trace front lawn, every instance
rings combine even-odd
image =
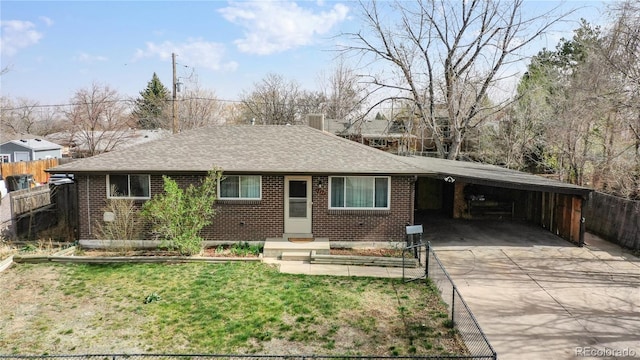
[[[447,327],[447,313],[434,289],[419,282],[406,284],[389,279],[292,275],[279,273],[275,267],[261,263],[230,262],[222,264],[207,264],[195,263],[172,265],[144,264],[84,265],[18,264],[0,274],[0,353],[23,354],[142,353],[224,353],[366,355],[459,354],[464,351],[454,331]]]

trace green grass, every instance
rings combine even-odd
[[[458,338],[443,325],[447,313],[433,288],[422,283],[406,284],[390,279],[292,275],[279,273],[276,268],[261,263],[230,262],[223,264],[204,264],[196,263],[173,265],[141,264],[93,265],[20,265],[14,276],[36,274],[43,268],[58,274],[57,282],[40,301],[46,303],[45,309],[54,306],[72,321],[61,323],[55,311],[39,314],[38,321],[24,331],[6,332],[0,339],[0,347],[20,353],[97,352],[93,349],[107,339],[106,348],[112,343],[121,344],[116,349],[122,352],[125,345],[133,352],[196,353],[280,353],[294,350],[299,353],[385,355],[436,354],[460,353]],[[3,323],[10,320],[4,314],[0,316],[0,330],[11,328]],[[30,336],[34,339],[28,342],[20,340]]]

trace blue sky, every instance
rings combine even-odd
[[[331,73],[337,40],[334,35],[341,31],[358,31],[357,2],[349,1],[173,1],[4,1],[0,3],[0,19],[2,23],[1,66],[10,70],[1,77],[0,94],[14,98],[23,97],[38,101],[42,104],[66,104],[78,89],[90,87],[93,82],[109,86],[120,92],[123,97],[138,97],[155,71],[168,89],[172,82],[171,52],[177,53],[178,75],[188,87],[196,78],[201,88],[215,91],[218,97],[225,100],[237,100],[242,91],[248,91],[269,73],[282,74],[286,79],[295,80],[308,90],[317,90],[320,73]],[[569,37],[580,16],[594,23],[602,20],[603,4],[595,2],[566,2],[565,9],[581,7],[572,17],[574,21],[563,25],[537,43],[533,53],[545,46],[553,48],[561,36]],[[526,6],[534,12],[560,4],[553,1],[528,1]]]

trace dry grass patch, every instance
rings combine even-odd
[[[0,291],[8,296],[0,298],[0,348],[14,354],[95,353],[231,353],[371,355],[456,354],[465,353],[457,334],[448,328],[446,310],[433,288],[423,283],[404,284],[392,279],[331,277],[281,274],[271,265],[248,263],[159,265],[155,264],[77,265],[22,264],[8,270],[0,279]]]

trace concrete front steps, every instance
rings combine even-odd
[[[419,264],[418,260],[414,258],[405,258],[405,259],[394,257],[359,256],[355,255],[337,255],[319,254],[312,251],[310,259],[310,264],[320,264],[343,265],[366,266],[395,267],[406,267],[417,268]]]
[[[264,258],[278,259],[284,261],[307,261],[313,264],[344,265],[367,266],[394,267],[411,267],[415,268],[419,266],[417,259],[411,258],[406,258],[403,263],[403,258],[387,257],[344,255],[330,255],[330,244],[328,238],[314,238],[312,234],[283,234],[283,238],[267,238],[264,243],[263,254]],[[314,239],[305,242],[304,239]]]
[[[301,261],[309,261],[311,256],[312,250],[319,254],[330,254],[329,238],[313,238],[312,234],[284,234],[283,238],[267,238],[264,243],[263,254],[264,258],[274,258],[282,260]],[[289,241],[289,239],[306,239],[304,238],[313,239],[312,241],[300,242]]]

